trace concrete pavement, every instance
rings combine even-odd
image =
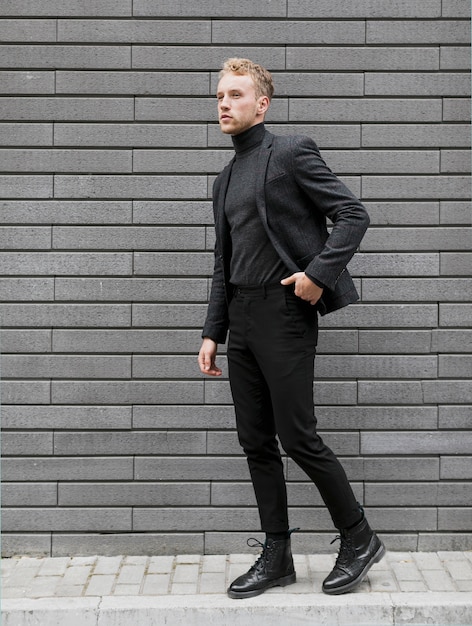
[[[321,582],[334,564],[335,555],[294,555],[298,583],[282,589],[275,588],[258,597],[246,600],[230,600],[224,593],[230,581],[248,569],[255,559],[252,554],[153,556],[103,556],[40,558],[16,557],[2,560],[2,626],[152,626],[169,625],[268,626],[305,624],[390,626],[395,624],[434,624],[446,626],[472,625],[472,552],[448,552],[420,553],[388,552],[385,558],[371,569],[367,578],[356,592],[331,598],[321,592]]]

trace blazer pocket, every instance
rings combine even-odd
[[[266,178],[265,184],[267,185],[273,183],[273,182],[277,182],[284,179],[284,178],[288,177],[288,173],[284,171],[272,174],[269,178]]]

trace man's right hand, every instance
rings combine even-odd
[[[204,337],[201,348],[199,352],[198,359],[200,370],[203,374],[211,376],[222,376],[222,370],[216,366],[215,362],[217,351],[217,343],[213,340],[207,337]]]

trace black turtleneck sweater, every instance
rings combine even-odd
[[[230,269],[230,279],[232,284],[240,286],[257,285],[279,282],[283,278],[290,274],[270,242],[257,210],[255,195],[255,188],[257,165],[259,150],[265,131],[264,123],[252,127],[240,134],[232,137],[236,156],[233,164],[225,201],[225,214],[231,229],[232,253]]]

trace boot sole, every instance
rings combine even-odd
[[[336,588],[328,589],[322,589],[325,594],[332,595],[340,595],[351,591],[363,582],[368,573],[370,569],[374,564],[379,562],[384,556],[386,552],[385,545],[381,542],[380,547],[372,558],[366,565],[359,576],[348,584]]]
[[[283,587],[292,584],[296,582],[296,573],[294,573],[284,577],[270,581],[267,585],[262,588],[249,591],[245,592],[241,591],[241,592],[231,590],[230,587],[227,591],[228,596],[233,599],[241,599],[254,597],[260,595],[270,588],[277,586]]]

